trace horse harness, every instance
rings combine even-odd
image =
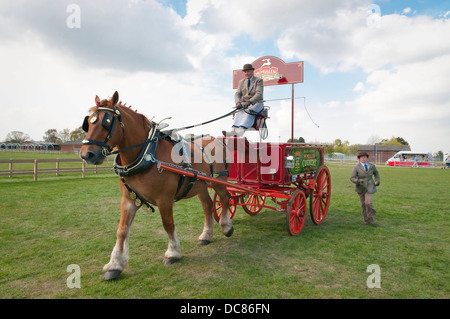
[[[189,161],[183,162],[182,166],[174,164],[166,163],[156,160],[155,156],[159,140],[164,139],[168,139],[174,145],[178,142],[171,138],[172,130],[166,132],[158,129],[158,124],[152,121],[152,126],[149,132],[148,138],[145,142],[122,149],[114,151],[112,147],[106,143],[110,140],[117,118],[123,131],[124,127],[119,110],[116,105],[113,109],[102,107],[98,107],[96,114],[89,120],[89,116],[85,117],[82,128],[87,133],[89,126],[89,122],[93,124],[98,120],[98,111],[106,111],[102,120],[102,127],[109,132],[104,142],[100,142],[85,138],[82,142],[83,145],[96,145],[102,147],[102,154],[105,156],[116,154],[114,161],[113,169],[120,178],[122,182],[128,191],[131,199],[135,200],[135,205],[139,207],[143,204],[147,205],[148,210],[153,212],[156,210],[128,185],[124,178],[138,174],[150,168],[155,162],[164,164],[192,172],[194,175],[189,178],[189,182],[187,187],[181,196],[177,196],[185,180],[186,175],[180,174],[180,177],[175,196],[175,201],[185,198],[192,188],[199,175],[207,176],[206,173],[193,169]],[[140,154],[131,164],[124,166],[121,165],[120,152],[134,148],[142,146]],[[226,170],[218,173],[214,173],[212,162],[208,158],[203,147],[194,142],[194,140],[203,136],[190,138],[192,143],[202,150],[203,154],[209,162],[210,169],[212,177],[228,176],[228,163],[225,161]],[[182,138],[178,143],[186,143]],[[186,152],[184,147],[179,151]],[[158,168],[158,172],[162,173],[162,169]],[[186,159],[188,154],[184,154]]]
[[[102,121],[102,127],[109,132],[104,142],[100,142],[89,139],[84,139],[82,142],[83,145],[99,145],[102,149],[102,153],[104,156],[111,155],[112,147],[106,143],[110,140],[116,123],[117,118],[123,131],[124,125],[122,121],[120,111],[116,106],[113,110],[109,108],[103,107],[98,107],[97,111],[89,121],[89,116],[86,116],[84,120],[82,125],[82,129],[87,133],[89,128],[89,123],[94,124],[98,119],[98,111],[105,111]]]

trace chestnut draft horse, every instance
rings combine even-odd
[[[87,133],[79,154],[88,164],[101,165],[107,155],[116,154],[114,169],[120,177],[120,189],[122,193],[121,206],[121,216],[117,232],[117,239],[109,262],[103,268],[105,280],[117,278],[128,264],[129,256],[128,242],[130,227],[138,209],[144,204],[150,209],[154,205],[158,207],[164,228],[168,235],[169,243],[164,258],[164,263],[169,264],[177,261],[181,258],[180,243],[176,233],[173,215],[174,201],[183,198],[189,198],[197,195],[201,201],[205,216],[204,229],[197,242],[201,245],[209,244],[212,239],[214,226],[213,203],[208,192],[208,186],[205,181],[194,178],[189,178],[157,167],[158,162],[179,166],[178,157],[173,155],[175,142],[159,129],[159,125],[120,103],[117,90],[111,99],[100,100],[97,95],[95,99],[96,105],[89,110],[90,115],[86,117],[82,127]],[[186,143],[192,155],[196,148],[203,151],[202,159],[184,166],[184,168],[210,176],[226,181],[228,175],[226,159],[210,161],[210,157],[220,149],[225,153],[224,145],[218,140],[211,137],[209,139],[193,140]],[[219,223],[222,231],[227,238],[233,234],[233,228],[228,209],[230,196],[225,185],[212,183],[212,187],[219,196],[223,208]]]

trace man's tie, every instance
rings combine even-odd
[[[364,166],[365,166],[365,171],[368,171],[368,166],[366,162]]]
[[[249,78],[247,86],[249,90],[250,85],[250,81],[251,82]]]

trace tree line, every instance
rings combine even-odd
[[[81,126],[76,129],[71,131],[71,130],[67,128],[58,132],[56,129],[48,129],[44,134],[42,141],[57,144],[62,144],[69,141],[82,141],[86,135]],[[346,155],[351,156],[356,154],[358,145],[351,145],[348,140],[343,141],[340,139],[336,139],[331,143],[323,143],[325,146],[324,150],[325,154],[341,153]],[[378,136],[371,136],[366,144],[373,145],[373,144],[382,145],[410,145],[404,138],[392,136],[390,139],[383,139]],[[23,144],[29,142],[33,142],[28,134],[20,131],[13,131],[7,134],[6,139],[3,143],[14,143]],[[437,153],[433,154],[436,158],[441,159],[443,158],[443,153],[440,149]],[[305,143],[305,139],[302,137],[294,138],[293,142]],[[290,138],[287,142],[291,142]]]
[[[325,154],[339,153],[351,156],[356,154],[357,150],[358,144],[350,144],[348,140],[343,141],[340,139],[336,139],[331,143],[322,143],[326,145],[324,149]],[[369,138],[369,139],[367,144],[371,145],[375,144],[380,145],[410,145],[404,138],[400,137],[395,137],[393,136],[389,139],[382,139],[377,136],[373,136]],[[302,137],[298,138],[294,138],[294,142],[304,143],[305,139]],[[291,142],[290,138],[287,142]]]
[[[62,130],[58,132],[58,130],[54,129],[48,129],[44,134],[42,138],[44,142],[47,142],[57,144],[62,144],[69,141],[80,141],[84,139],[86,134],[81,127],[76,129],[71,131],[71,130],[67,128]],[[6,137],[5,143],[14,143],[23,144],[29,142],[33,142],[29,135],[23,132],[19,131],[13,131],[8,133]]]

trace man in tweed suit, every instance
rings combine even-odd
[[[362,213],[364,220],[364,224],[375,224],[373,217],[377,214],[373,206],[373,197],[376,191],[376,186],[380,185],[380,177],[379,173],[374,164],[369,163],[368,160],[369,156],[367,152],[361,152],[356,156],[359,160],[358,164],[354,166],[350,179],[350,181],[356,184],[355,189],[359,196],[361,205]],[[374,182],[373,177],[376,177]]]
[[[235,96],[235,103],[238,110],[235,114],[235,119],[233,124],[233,128],[231,132],[221,132],[225,135],[229,135],[242,136],[248,128],[253,126],[257,114],[258,114],[265,108],[262,102],[263,98],[263,79],[254,76],[254,67],[250,64],[245,64],[242,70],[244,73],[244,79],[240,80]]]

